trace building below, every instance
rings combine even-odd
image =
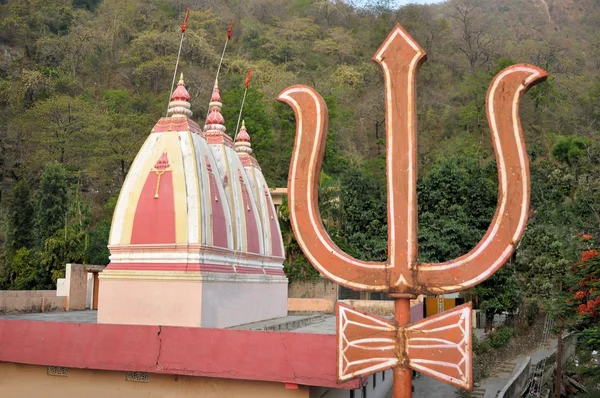
[[[27,398],[37,396],[43,391],[43,397],[84,397],[88,398],[123,397],[262,397],[318,398],[385,397],[391,387],[392,371],[380,372],[363,379],[340,384],[336,380],[336,350],[335,317],[320,314],[303,316],[288,316],[274,320],[239,326],[234,329],[214,329],[191,327],[101,324],[96,323],[97,311],[79,311],[56,313],[11,315],[0,316],[0,382],[3,398]]]

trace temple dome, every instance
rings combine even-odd
[[[172,95],[167,114],[157,122],[134,160],[121,190],[114,214],[109,238],[110,262],[103,274],[104,288],[112,293],[103,294],[105,312],[99,316],[99,322],[118,323],[120,319],[137,319],[141,322],[159,322],[166,325],[223,327],[285,315],[287,301],[276,307],[257,310],[251,308],[270,306],[259,290],[274,289],[272,295],[287,297],[287,282],[283,270],[283,246],[272,244],[276,218],[262,174],[257,178],[252,170],[245,167],[225,128],[219,89],[215,84],[204,131],[191,119],[190,98],[182,75]],[[200,301],[189,304],[191,313],[185,321],[173,320],[172,311],[179,311],[178,302],[188,300],[183,297],[195,297]],[[116,295],[126,297],[131,303],[124,309],[110,298]],[[113,280],[133,280],[137,290],[129,290]],[[225,299],[245,310],[239,313],[223,307]],[[162,289],[168,304],[160,303],[155,289]],[[236,291],[237,297],[222,291],[222,286],[229,286]],[[174,281],[195,281],[192,285],[178,284]],[[124,318],[105,315],[110,312],[122,314]],[[150,280],[162,281],[151,286],[146,283]],[[155,311],[154,316],[140,307]],[[256,288],[265,283],[271,287]]]
[[[246,171],[254,196],[256,200],[261,220],[264,227],[263,229],[265,244],[265,250],[267,255],[277,257],[283,257],[284,249],[281,232],[273,202],[265,179],[259,164],[252,154],[251,140],[243,120],[241,128],[235,139],[235,149]]]

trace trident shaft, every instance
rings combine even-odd
[[[386,292],[395,299],[395,323],[337,304],[338,380],[344,381],[394,367],[394,396],[398,398],[411,397],[411,368],[463,389],[472,390],[471,303],[410,325],[410,299],[419,294],[437,294],[461,291],[484,281],[502,266],[511,255],[525,230],[529,206],[529,166],[519,118],[519,106],[522,95],[534,84],[545,79],[547,74],[535,66],[520,64],[505,69],[494,78],[487,93],[486,109],[498,167],[498,204],[491,225],[477,246],[464,256],[439,264],[417,263],[417,221],[416,76],[419,67],[426,59],[426,53],[402,27],[397,24],[372,59],[383,68],[385,91],[387,201],[388,223],[388,261],[373,262],[356,259],[341,251],[325,232],[318,209],[317,191],[327,132],[327,107],[321,96],[312,88],[301,85],[291,86],[280,93],[278,100],[287,103],[295,112],[297,134],[290,168],[288,186],[291,222],[297,241],[310,262],[326,277],[339,284],[355,290]]]

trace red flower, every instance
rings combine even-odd
[[[587,241],[592,239],[592,235],[590,234],[583,234],[582,236],[582,240],[583,239]]]
[[[598,251],[594,250],[587,250],[583,252],[581,258],[581,263],[583,263],[590,259],[595,257],[598,255]]]
[[[585,304],[581,304],[578,308],[578,314],[581,316],[585,315],[587,312],[587,306]]]
[[[579,291],[575,294],[575,298],[578,300],[581,300],[585,298],[587,294],[585,294],[587,293],[583,291]]]
[[[592,300],[591,300],[587,302],[587,307],[589,311],[593,310],[595,306],[595,302]]]

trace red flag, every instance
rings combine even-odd
[[[184,33],[185,33],[187,26],[187,22],[189,14],[190,9],[188,8],[187,7],[186,13],[184,19],[184,21],[181,27],[181,32]]]
[[[228,30],[227,35],[228,40],[232,39],[231,38],[233,28],[234,24],[234,20],[233,19]]]
[[[251,74],[252,69],[250,68],[247,73],[245,81],[245,85],[246,89],[250,86],[249,85]]]

